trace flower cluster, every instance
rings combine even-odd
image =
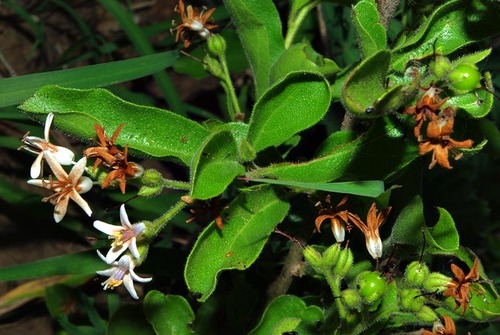
[[[96,131],[100,146],[88,148],[84,150],[84,155],[88,158],[95,157],[95,162],[93,168],[94,170],[101,164],[111,170],[104,179],[101,186],[103,189],[111,185],[114,180],[118,181],[121,192],[125,194],[127,178],[136,178],[142,175],[144,170],[139,164],[128,161],[128,148],[127,144],[122,152],[115,144],[118,136],[124,125],[123,123],[116,129],[111,138],[108,138],[105,134],[104,129],[100,124],[95,124],[94,127]]]
[[[431,85],[417,104],[406,108],[403,114],[412,115],[415,121],[414,134],[419,143],[419,154],[424,155],[432,151],[432,158],[428,169],[432,169],[437,164],[447,169],[452,169],[449,160],[449,153],[453,155],[455,160],[461,159],[462,155],[455,150],[472,148],[473,140],[456,141],[450,137],[453,131],[455,115],[455,111],[453,107],[447,107],[441,111],[440,109],[449,98],[440,99],[439,95],[440,89],[431,84]],[[427,121],[426,137],[422,136],[421,129],[425,121]]]
[[[177,30],[176,37],[176,43],[180,38],[184,44],[184,48],[188,48],[191,43],[191,38],[194,34],[206,39],[211,36],[211,30],[215,29],[217,25],[206,23],[215,10],[215,7],[206,11],[200,11],[190,5],[186,7],[183,1],[179,0],[178,4],[174,10],[180,14],[182,22],[173,29],[171,30]]]
[[[447,286],[447,289],[443,293],[444,296],[450,296],[454,298],[456,304],[456,308],[462,307],[462,311],[461,314],[464,314],[469,304],[470,300],[469,294],[470,290],[470,283],[476,282],[480,279],[479,270],[479,259],[475,258],[473,265],[467,275],[459,267],[454,264],[451,264],[451,269],[456,278],[451,281]]]
[[[100,146],[86,149],[82,158],[76,162],[74,161],[75,155],[70,149],[51,143],[49,139],[50,127],[54,118],[54,114],[50,113],[47,117],[44,130],[44,139],[27,134],[22,138],[23,145],[18,149],[24,149],[37,155],[35,161],[31,167],[29,184],[52,190],[55,193],[42,199],[42,201],[49,201],[55,206],[54,213],[55,222],[60,222],[65,216],[70,198],[75,202],[91,217],[92,211],[87,203],[80,195],[89,191],[93,185],[92,179],[82,174],[86,171],[87,158],[92,157],[96,159],[93,168],[95,169],[101,164],[111,170],[102,182],[102,188],[107,187],[114,179],[118,180],[121,191],[125,193],[126,177],[138,177],[144,171],[140,165],[127,161],[127,145],[123,151],[115,146],[116,139],[124,125],[120,125],[111,138],[106,137],[102,126],[96,124],[95,127]],[[112,267],[96,273],[110,277],[102,284],[105,289],[118,287],[123,283],[133,298],[139,299],[133,285],[133,281],[148,282],[153,278],[141,278],[135,274],[134,269],[142,259],[137,244],[146,228],[145,223],[141,222],[131,225],[123,204],[120,209],[121,226],[114,226],[98,220],[94,221],[94,227],[108,235],[110,239],[114,240],[108,253],[104,256],[98,251],[98,256]],[[46,161],[52,173],[47,178],[43,178],[43,161]],[[66,172],[62,165],[72,165],[70,173]],[[124,254],[127,249],[130,253]]]
[[[49,132],[54,116],[51,112],[47,117],[44,130],[44,139],[26,134],[22,140],[23,144],[20,148],[36,154],[37,156],[31,168],[30,174],[32,179],[27,181],[29,184],[48,189],[54,192],[51,196],[45,197],[41,201],[48,201],[55,206],[54,213],[54,220],[59,223],[64,217],[67,211],[68,204],[70,199],[77,203],[86,213],[89,217],[93,213],[88,204],[80,195],[87,192],[92,188],[93,184],[91,179],[83,175],[86,167],[87,159],[84,157],[75,163],[74,160],[75,155],[70,149],[52,144],[49,140]],[[43,162],[45,159],[53,174],[49,175],[47,179],[43,179]],[[69,165],[74,163],[74,165],[68,174],[61,165]]]
[[[108,253],[104,256],[98,250],[97,253],[101,259],[111,266],[109,269],[96,272],[100,275],[110,277],[102,283],[105,290],[109,288],[112,289],[119,286],[123,283],[127,290],[134,299],[139,299],[132,282],[137,281],[143,283],[149,282],[153,278],[142,278],[135,274],[134,269],[141,258],[137,245],[137,242],[141,237],[146,228],[145,224],[141,222],[135,224],[131,224],[125,209],[125,205],[121,205],[120,210],[120,216],[121,226],[112,225],[98,220],[94,221],[94,227],[108,235],[108,238],[114,240]],[[127,249],[129,253],[122,255]]]
[[[318,216],[315,221],[316,228],[320,233],[320,226],[324,220],[329,219],[332,231],[337,242],[343,242],[345,238],[345,230],[351,230],[351,223],[359,229],[365,236],[367,250],[374,259],[379,259],[382,255],[383,248],[379,230],[379,228],[390,212],[392,207],[388,207],[377,213],[376,203],[372,203],[367,215],[366,223],[361,220],[358,215],[352,213],[345,209],[345,205],[348,199],[346,195],[334,209],[330,202],[330,196],[327,196],[326,201],[329,206],[325,208],[319,201],[316,205],[321,207]]]

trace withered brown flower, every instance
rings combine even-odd
[[[479,273],[479,259],[475,258],[473,265],[470,269],[469,273],[466,276],[461,268],[454,264],[451,264],[451,270],[456,278],[446,285],[447,289],[443,293],[444,296],[450,296],[454,298],[456,305],[456,309],[462,306],[462,310],[461,314],[464,314],[469,304],[470,300],[469,294],[470,288],[470,283],[477,282],[480,276]]]
[[[449,160],[449,153],[453,155],[455,160],[461,159],[463,153],[459,153],[454,149],[471,148],[473,144],[473,140],[456,141],[450,137],[453,131],[455,114],[452,108],[448,107],[432,119],[427,126],[427,139],[425,140],[420,139],[419,150],[419,154],[423,155],[431,151],[433,151],[431,162],[428,169],[432,169],[436,164],[436,163],[445,168],[452,169]]]
[[[315,225],[318,232],[321,232],[320,229],[322,223],[326,220],[330,220],[331,229],[336,241],[339,242],[343,242],[345,238],[345,225],[348,225],[348,211],[343,208],[348,199],[347,195],[338,203],[335,208],[331,203],[331,198],[328,194],[325,200],[329,207],[323,207],[321,202],[317,202],[314,206],[320,206],[320,210],[318,216],[315,220]]]
[[[175,9],[181,16],[181,23],[172,30],[177,30],[176,39],[176,43],[180,38],[184,43],[184,48],[187,48],[191,44],[190,37],[186,37],[184,33],[188,30],[204,38],[208,38],[211,34],[210,30],[215,29],[217,25],[206,23],[215,10],[215,8],[212,8],[206,11],[200,11],[197,9],[192,7],[191,5],[185,6],[183,0],[179,0],[178,4]]]
[[[432,84],[431,84],[424,94],[422,98],[414,105],[407,108],[404,112],[404,114],[411,115],[413,116],[416,122],[414,130],[414,134],[416,138],[421,137],[420,130],[424,122],[431,118],[438,112],[441,107],[449,98],[440,99],[439,94],[441,90]]]
[[[422,335],[456,335],[456,327],[454,322],[452,318],[448,316],[444,315],[441,316],[444,322],[444,325],[438,321],[434,324],[433,329],[432,331],[427,331],[429,330],[422,329]]]

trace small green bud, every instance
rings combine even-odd
[[[466,63],[462,63],[453,68],[453,70],[448,74],[448,79],[450,86],[457,94],[464,94],[473,91],[473,90],[481,87],[480,81],[481,79],[481,75],[475,64]]]
[[[429,307],[424,305],[420,310],[418,313],[416,313],[417,318],[424,322],[433,322],[438,319],[438,315]]]
[[[220,35],[216,34],[211,36],[210,36],[207,41],[208,51],[211,55],[218,58],[221,57],[225,57],[225,55],[227,47],[225,39]]]
[[[152,197],[157,195],[162,192],[163,187],[160,185],[151,186],[147,185],[142,185],[137,194],[138,196],[145,197]]]
[[[416,289],[403,289],[401,292],[400,297],[401,305],[403,309],[413,312],[417,312],[420,311],[426,300],[424,296],[422,296],[420,290]]]
[[[153,186],[155,186],[161,184],[162,176],[157,170],[153,169],[148,169],[146,170],[145,170],[142,176],[142,183],[146,185]]]
[[[483,312],[483,311],[480,310],[471,306],[470,309],[475,318],[479,321],[483,321],[485,316]]]
[[[451,282],[451,278],[440,273],[436,272],[432,272],[432,274],[431,272],[425,281],[424,280],[423,289],[429,292],[439,292],[437,293],[443,292],[447,287],[445,286]]]
[[[336,243],[335,243],[324,251],[323,254],[324,265],[327,267],[333,267],[338,261],[339,255],[341,251],[341,249],[340,244]]]
[[[356,290],[351,289],[347,289],[343,291],[342,291],[340,295],[340,299],[341,299],[344,305],[351,309],[355,309],[359,307],[361,305],[362,301],[360,295]]]
[[[334,264],[333,273],[337,275],[337,276],[344,277],[352,267],[354,259],[353,260],[353,255],[350,249],[349,248],[345,248],[340,250],[337,260],[338,261]]]
[[[435,60],[429,64],[430,69],[439,79],[443,78],[450,72],[451,68],[451,64],[450,60],[446,57],[441,55],[436,55]]]
[[[218,78],[224,78],[224,71],[222,65],[218,59],[214,57],[209,54],[207,54],[204,59],[203,64],[204,68],[213,75]]]
[[[357,286],[359,294],[363,298],[365,302],[369,304],[373,304],[379,300],[383,297],[387,289],[387,284],[384,278],[380,277],[380,272],[374,272],[364,271],[358,275]]]
[[[304,257],[307,262],[316,270],[318,269],[316,268],[321,268],[323,265],[323,259],[321,254],[311,246],[306,246],[303,252]]]
[[[418,287],[422,287],[425,280],[426,280],[430,273],[429,269],[426,264],[418,262],[419,261],[414,261],[407,266],[405,273],[405,277],[407,281],[410,285]]]

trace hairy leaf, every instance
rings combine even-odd
[[[151,324],[157,335],[175,335],[194,334],[194,331],[190,327],[194,320],[195,316],[188,302],[184,297],[177,295],[165,295],[158,291],[154,290],[149,292],[148,293],[144,300],[143,308],[145,316],[149,323]]]
[[[376,5],[374,1],[362,0],[357,3],[353,8],[353,21],[356,31],[361,52],[365,58],[370,56],[381,50],[386,49],[387,40],[386,31],[380,22],[379,14]]]

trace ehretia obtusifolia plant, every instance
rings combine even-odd
[[[226,0],[218,8],[197,8],[180,0],[175,8],[179,16],[172,32],[185,58],[191,53],[204,54],[199,65],[219,82],[225,96],[218,115],[200,122],[199,116],[189,118],[176,112],[128,102],[99,87],[85,89],[48,85],[40,88],[17,108],[45,125],[44,139],[26,133],[21,148],[35,155],[28,183],[45,189],[44,205],[52,208],[55,223],[64,222],[73,201],[92,219],[96,234],[111,242],[93,244],[91,271],[102,276],[102,289],[122,292],[123,285],[137,305],[125,305],[104,321],[109,332],[133,333],[125,325],[137,322],[144,334],[459,334],[477,324],[486,325],[500,319],[500,298],[493,282],[488,278],[478,255],[460,243],[460,230],[449,211],[429,201],[433,189],[432,176],[445,176],[468,168],[490,141],[498,141],[497,131],[489,116],[494,104],[492,74],[481,67],[493,50],[480,48],[481,42],[499,35],[500,2],[489,0],[455,0],[427,5],[425,14],[398,1],[242,0]],[[191,230],[192,242],[184,243],[181,260],[183,274],[170,272],[172,255],[179,254],[165,231],[178,216],[190,226],[198,222],[200,231]],[[175,194],[176,201],[161,208],[161,216],[130,221],[127,208],[134,207],[134,218],[142,212],[132,199],[127,205],[122,194],[151,202],[165,191]],[[176,180],[138,162],[145,157],[181,167],[189,178]],[[235,52],[245,55],[251,78],[250,88],[235,85],[234,66],[230,59]],[[51,139],[50,125],[87,144],[81,152],[73,152]],[[343,45],[351,53],[340,32],[356,40],[359,57],[350,63],[340,48],[334,52],[327,46]],[[118,215],[103,217],[106,206],[92,199],[113,190]],[[311,28],[331,23],[321,13],[340,15],[343,27]],[[60,325],[70,329],[67,320]]]

